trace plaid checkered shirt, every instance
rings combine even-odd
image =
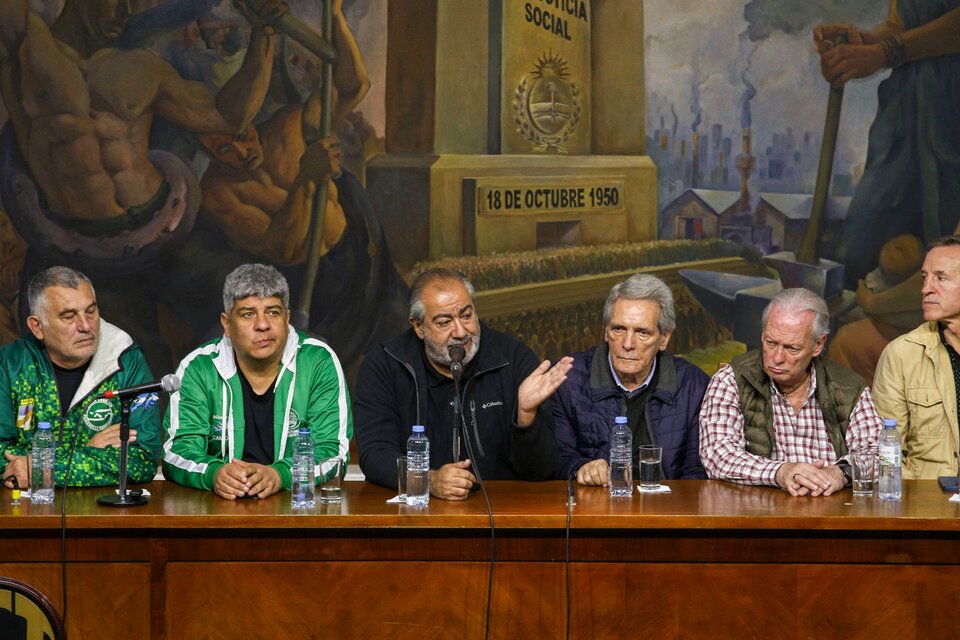
[[[709,383],[701,406],[700,419],[700,455],[703,466],[710,478],[745,484],[778,486],[775,480],[777,471],[783,463],[825,461],[830,464],[836,463],[838,459],[828,437],[821,410],[815,396],[816,384],[815,368],[811,367],[811,381],[805,401],[798,414],[775,384],[771,382],[771,399],[774,427],[774,445],[770,459],[747,452],[743,417],[733,367],[727,366],[716,373]],[[845,439],[848,449],[853,450],[869,446],[875,446],[882,426],[869,387],[865,387],[851,413]]]

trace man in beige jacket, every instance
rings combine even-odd
[[[878,362],[873,389],[876,405],[881,416],[896,419],[903,444],[904,478],[933,479],[945,475],[957,475],[960,444],[957,415],[958,399],[960,392],[960,236],[954,235],[932,242],[922,266],[922,307],[925,323],[890,343],[884,350]]]

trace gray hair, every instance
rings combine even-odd
[[[276,297],[282,300],[284,307],[289,308],[289,286],[283,275],[274,267],[267,265],[254,263],[241,265],[232,271],[225,279],[223,291],[224,312],[229,315],[236,301],[252,296],[262,299],[270,297]]]
[[[828,334],[830,329],[830,318],[827,305],[823,298],[809,290],[804,288],[789,288],[781,291],[773,298],[764,310],[762,317],[762,326],[765,330],[770,313],[775,306],[781,311],[795,315],[806,313],[814,313],[814,321],[812,326],[814,343],[822,337]]]
[[[82,281],[90,286],[95,299],[95,292],[91,281],[82,273],[74,269],[63,266],[53,266],[38,273],[31,279],[27,291],[29,314],[42,318],[46,310],[46,298],[45,293],[48,288],[55,287],[60,287],[72,289],[78,289]]]
[[[439,282],[459,282],[465,287],[471,300],[475,300],[475,289],[471,282],[460,272],[444,268],[431,268],[418,275],[411,286],[408,301],[408,317],[422,323],[425,318],[425,309],[422,300],[423,291],[430,285]]]
[[[928,251],[933,249],[954,246],[960,246],[960,236],[956,235],[949,235],[934,240],[927,244],[927,249]]]
[[[659,313],[657,323],[658,331],[662,334],[674,330],[676,325],[676,316],[673,296],[669,287],[661,280],[654,275],[638,273],[613,286],[606,300],[603,311],[603,322],[605,327],[609,324],[614,303],[619,299],[632,300],[651,300],[659,304]]]

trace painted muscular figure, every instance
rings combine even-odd
[[[268,87],[275,43],[269,28],[259,25],[258,16],[279,16],[288,9],[280,0],[244,0],[243,7],[254,26],[247,55],[241,68],[216,96],[202,84],[183,80],[164,60],[144,49],[121,50],[110,46],[119,36],[129,15],[129,2],[121,0],[67,0],[60,17],[51,29],[29,6],[29,0],[4,0],[0,5],[0,91],[8,109],[19,148],[52,216],[63,226],[79,225],[81,234],[87,222],[113,221],[117,230],[138,226],[138,206],[163,204],[165,175],[148,159],[148,138],[154,114],[159,115],[191,132],[231,134],[246,128],[259,108]]]
[[[203,201],[202,213],[217,223],[238,247],[258,257],[280,265],[300,264],[305,261],[313,195],[318,185],[328,183],[322,255],[338,242],[347,224],[339,200],[337,186],[330,178],[340,176],[340,148],[336,136],[318,141],[321,111],[319,90],[310,94],[303,105],[292,105],[281,108],[268,121],[234,136],[213,135],[201,136],[202,142],[215,159],[204,175],[202,182]],[[333,2],[333,44],[340,56],[333,70],[334,97],[333,128],[337,127],[366,94],[370,85],[360,51],[342,13],[342,0]]]
[[[312,302],[310,330],[324,337],[336,350],[350,379],[361,357],[375,342],[405,327],[407,289],[391,261],[380,221],[358,179],[340,167],[340,146],[335,136],[318,140],[321,117],[319,92],[312,92],[302,105],[289,105],[278,110],[268,120],[236,136],[200,136],[214,159],[202,179],[203,202],[200,214],[217,225],[237,247],[259,259],[280,265],[294,292],[298,291],[306,273],[307,234],[312,216],[312,201],[319,186],[327,182],[327,199],[317,276]],[[339,56],[333,70],[334,103],[332,117],[334,130],[367,93],[369,82],[360,52],[343,16],[340,1],[333,2],[333,44]]]

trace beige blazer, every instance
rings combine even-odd
[[[935,322],[927,322],[890,343],[881,354],[874,379],[873,394],[878,411],[883,418],[896,418],[903,448],[904,479],[935,479],[940,475],[958,475],[958,438],[957,393],[949,357],[946,349],[941,343]]]

